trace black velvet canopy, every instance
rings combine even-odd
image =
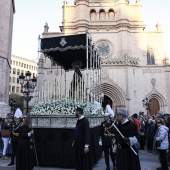
[[[59,37],[45,38],[41,39],[41,52],[45,54],[45,55],[49,57],[53,60],[57,62],[57,64],[62,66],[65,70],[74,69],[73,63],[76,62],[74,65],[79,63],[80,70],[81,69],[85,69],[87,64],[86,46],[87,36],[86,34],[77,34],[79,35],[75,35],[63,36]]]

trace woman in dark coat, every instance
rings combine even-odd
[[[35,159],[34,155],[33,146],[31,143],[32,140],[31,135],[33,134],[33,130],[30,129],[30,119],[27,117],[23,122],[23,123],[20,128],[19,137],[18,145],[17,146],[16,163],[16,170],[32,170],[34,167]]]

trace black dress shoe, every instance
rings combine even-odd
[[[110,170],[110,167],[106,167],[106,170]]]
[[[13,166],[14,164],[14,162],[11,162],[7,165],[9,166]]]

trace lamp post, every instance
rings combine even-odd
[[[30,99],[31,101],[32,96],[29,95],[32,93],[33,93],[37,83],[37,78],[33,77],[34,78],[31,78],[31,74],[30,71],[28,71],[25,73],[25,77],[23,73],[21,73],[21,75],[19,77],[20,82],[21,86],[21,92],[23,93],[25,101],[26,101],[27,105],[26,110],[27,108],[26,113],[27,115],[28,113],[28,108]]]
[[[9,106],[11,107],[11,116],[13,117],[14,116],[14,112],[16,105],[16,101],[15,100],[11,98],[9,102]]]
[[[151,99],[149,100],[146,96],[146,98],[142,100],[143,106],[143,108],[144,106],[147,111],[147,115],[149,115],[149,108],[151,104]]]

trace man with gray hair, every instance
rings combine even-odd
[[[117,147],[115,145],[114,150],[115,153],[116,151],[116,166],[118,170],[141,170],[141,168],[138,154],[136,149],[135,144],[137,144],[139,140],[139,134],[137,128],[137,127],[134,123],[127,119],[128,113],[126,109],[122,108],[119,108],[117,114],[117,122],[118,120],[117,129],[115,135]],[[118,131],[119,129],[119,133]],[[121,132],[121,136],[120,134]],[[137,152],[134,152],[135,151]]]
[[[165,120],[166,119],[163,111],[161,110],[160,109],[156,115],[156,118],[161,118]]]

